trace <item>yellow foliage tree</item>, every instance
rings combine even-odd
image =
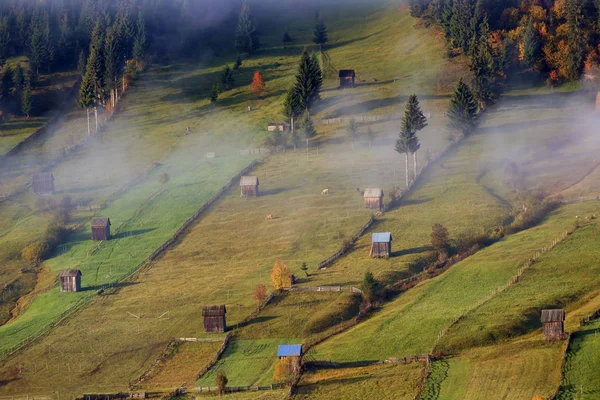
[[[291,286],[292,282],[292,275],[287,268],[287,267],[282,260],[277,260],[273,268],[271,275],[271,280],[274,287],[277,290]]]
[[[275,367],[274,376],[274,381],[280,383],[287,384],[291,385],[299,372],[299,359],[295,357],[284,357],[279,360]]]

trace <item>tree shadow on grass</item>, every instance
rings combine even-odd
[[[278,187],[280,188],[275,188],[262,191],[260,191],[260,196],[262,197],[272,195],[276,195],[282,193],[283,193],[296,189],[295,187]]]
[[[139,229],[120,232],[111,237],[113,238],[111,239],[119,239],[134,236],[138,236],[156,230],[156,228],[147,228],[145,229]]]
[[[81,290],[82,292],[91,291],[97,291],[111,289],[118,289],[139,284],[139,282],[119,282],[117,283],[105,284],[101,285],[83,286],[82,286]]]
[[[392,257],[399,257],[407,255],[416,254],[420,254],[434,249],[430,246],[422,246],[420,247],[419,247],[392,252],[391,258]]]

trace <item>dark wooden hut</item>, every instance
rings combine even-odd
[[[564,334],[564,327],[565,313],[563,309],[550,309],[548,310],[542,310],[541,320],[543,328],[544,334],[544,338],[547,340],[559,340],[563,338]]]
[[[225,305],[212,305],[210,306],[204,306],[202,313],[204,321],[204,326],[205,332],[210,333],[222,333],[226,331],[226,309]]]
[[[279,359],[286,359],[291,358],[293,361],[294,370],[298,371],[300,370],[302,353],[302,347],[301,343],[296,345],[278,345],[278,351],[277,355]]]
[[[372,246],[370,252],[370,256],[374,258],[389,258],[391,255],[392,235],[388,232],[386,233],[372,233]]]
[[[367,188],[364,192],[364,204],[366,209],[373,209],[378,210],[383,207],[383,200],[384,194],[382,189],[372,188]]]
[[[82,274],[80,270],[76,269],[65,269],[60,272],[59,277],[60,282],[61,286],[61,292],[77,292],[81,290],[81,278]]]
[[[109,217],[97,217],[92,219],[92,240],[105,241],[110,239],[110,227],[111,225]]]
[[[242,176],[240,180],[241,196],[244,197],[258,197],[259,191],[259,180],[257,176]]]
[[[354,87],[355,83],[355,79],[356,75],[354,70],[340,70],[339,72],[340,84],[340,88],[350,88]]]
[[[32,176],[32,189],[34,194],[39,195],[50,195],[54,193],[54,178],[52,173],[48,172],[42,172],[40,173],[34,173]]]

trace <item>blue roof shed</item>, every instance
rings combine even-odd
[[[372,242],[375,243],[388,243],[392,241],[392,236],[390,232],[386,232],[388,233],[373,233],[372,236]]]
[[[277,356],[280,357],[290,357],[294,356],[298,357],[301,356],[302,352],[302,345],[279,345],[278,350]]]

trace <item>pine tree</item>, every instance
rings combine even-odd
[[[309,140],[310,139],[316,136],[316,131],[310,118],[310,115],[306,112],[305,112],[300,122],[300,127],[299,131],[306,141],[307,145]]]
[[[0,66],[4,64],[4,61],[8,58],[9,54],[9,48],[11,41],[10,27],[8,17],[1,17],[0,20]]]
[[[354,144],[358,137],[358,134],[359,128],[358,124],[354,118],[351,118],[346,128],[346,140],[350,142],[352,147],[352,150],[354,150]]]
[[[86,69],[87,59],[84,51],[82,49],[79,54],[77,67],[77,71],[81,74],[81,76],[85,75]]]
[[[313,42],[318,45],[319,45],[320,49],[321,52],[324,44],[325,45],[328,41],[328,34],[327,29],[323,21],[324,20],[319,19],[316,24],[315,27],[313,35]]]
[[[450,127],[461,131],[464,135],[468,135],[471,132],[475,125],[478,107],[473,94],[468,86],[461,78],[452,96],[448,112],[448,116],[450,120]]]
[[[454,47],[461,48],[464,54],[468,54],[471,37],[470,36],[470,23],[473,13],[473,9],[470,0],[454,0],[452,8],[452,16],[449,24],[450,34]]]
[[[246,0],[244,0],[240,12],[236,29],[236,47],[238,52],[252,54],[260,45],[258,34],[248,5]]]
[[[406,120],[406,124],[402,123],[403,127],[405,125],[409,134],[408,143],[408,147],[413,156],[414,175],[415,179],[418,172],[418,165],[417,152],[420,148],[420,143],[416,133],[428,126],[427,120],[421,109],[417,96],[413,94],[409,98],[406,105],[404,119]]]
[[[13,94],[14,96],[18,96],[21,91],[24,87],[25,82],[25,78],[23,69],[20,64],[17,64],[16,68],[14,68],[12,72]]]
[[[94,88],[91,75],[90,73],[86,72],[82,79],[80,86],[79,93],[79,98],[77,104],[82,108],[86,110],[87,122],[87,126],[88,136],[92,135],[91,134],[90,121],[90,117],[89,112],[90,108],[94,106],[95,102]]]
[[[118,64],[118,52],[117,33],[111,26],[106,30],[106,34],[104,44],[104,54],[103,54],[105,74],[104,78],[107,88],[110,93],[112,107],[114,108],[116,101],[116,93],[114,92],[117,87]]]
[[[29,61],[31,70],[36,78],[39,74],[39,68],[42,66],[46,59],[46,49],[41,29],[36,23],[32,29],[30,38],[29,53]]]
[[[541,57],[541,41],[539,33],[533,24],[533,20],[529,19],[526,25],[523,36],[523,65],[527,68],[531,68],[535,66],[539,61]]]
[[[221,82],[225,90],[231,90],[235,81],[235,80],[232,69],[227,65],[226,65],[221,76]]]
[[[291,129],[294,133],[294,120],[297,116],[298,105],[296,103],[296,98],[293,90],[288,90],[284,99],[283,105],[282,112],[284,116],[290,123]]]
[[[30,114],[32,109],[33,102],[32,101],[31,86],[29,82],[25,85],[25,86],[22,93],[21,102],[21,110],[22,112],[26,117],[28,119],[30,118]]]
[[[242,61],[241,56],[242,55],[238,54],[235,62],[233,68],[233,70],[237,71],[242,65]]]
[[[411,143],[412,133],[407,118],[402,118],[401,125],[399,135],[396,141],[395,147],[395,151],[401,154],[405,154],[405,184],[408,189],[410,181],[409,180],[409,154],[411,151]]]
[[[137,29],[133,46],[133,57],[136,62],[141,63],[144,59],[145,53],[147,49],[145,23],[143,15],[141,12],[139,12],[137,22]]]
[[[218,84],[214,84],[212,87],[210,97],[210,102],[214,104],[215,103],[216,103],[221,92],[221,89]]]
[[[473,87],[475,95],[483,105],[490,105],[494,99],[494,93],[496,81],[496,60],[495,62],[490,36],[490,31],[487,18],[484,18],[479,29],[479,37],[473,49],[472,55],[470,59],[470,69],[474,76]]]
[[[315,101],[317,101],[320,97],[319,93],[321,88],[323,79],[321,69],[315,56],[310,56],[307,50],[305,49],[302,54],[296,77],[296,82],[293,89],[294,103],[296,103],[298,107],[298,113],[310,110]]]

